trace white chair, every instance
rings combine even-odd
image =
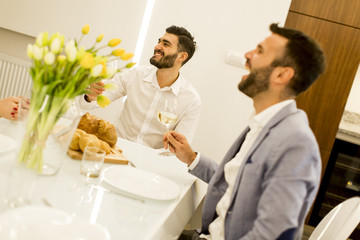
[[[353,197],[346,200],[338,205],[328,213],[316,227],[310,236],[309,240],[346,240],[357,226],[360,221],[360,197]]]

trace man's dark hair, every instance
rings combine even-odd
[[[283,55],[280,59],[276,59],[273,63],[274,66],[292,67],[295,72],[293,77],[289,84],[289,88],[297,95],[302,92],[308,89],[317,78],[324,72],[325,68],[325,57],[323,52],[320,46],[311,38],[300,31],[292,29],[278,27],[278,24],[271,24],[270,29],[272,33],[280,35],[288,40]]]
[[[169,27],[166,30],[167,33],[176,35],[178,38],[178,45],[177,47],[179,52],[185,52],[188,54],[188,58],[181,64],[183,65],[192,58],[196,48],[196,42],[194,41],[194,37],[184,28],[173,25]]]

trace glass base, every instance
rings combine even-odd
[[[159,155],[162,156],[174,156],[177,154],[169,151],[162,151],[164,152],[160,152]]]
[[[36,175],[36,171],[26,168],[22,166],[15,166],[11,171],[8,179],[7,188],[5,193],[5,197],[4,201],[9,207],[13,208],[31,204],[33,193],[36,187],[37,178]]]

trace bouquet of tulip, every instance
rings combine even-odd
[[[104,34],[98,36],[94,45],[90,48],[86,49],[80,46],[81,40],[89,31],[89,25],[85,25],[82,29],[82,34],[79,40],[71,39],[65,43],[65,37],[58,33],[52,34],[50,37],[46,31],[39,34],[34,45],[28,45],[27,53],[33,62],[30,71],[33,83],[30,108],[24,137],[18,157],[18,162],[25,165],[28,168],[34,169],[41,172],[43,167],[43,150],[47,139],[54,126],[64,113],[68,110],[69,104],[75,97],[86,93],[89,85],[111,77],[122,69],[111,69],[106,66],[108,62],[120,59],[126,61],[131,59],[133,55],[120,48],[114,50],[108,55],[99,57],[98,50],[105,47],[115,48],[121,41],[121,39],[112,39],[104,46],[96,47],[97,44],[102,41]],[[97,100],[99,106],[104,107],[111,102],[106,96],[99,96]],[[131,68],[135,63],[130,62],[122,68]],[[112,88],[108,84],[104,88]]]

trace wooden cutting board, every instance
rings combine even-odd
[[[127,165],[129,161],[124,157],[121,150],[115,146],[115,148],[111,148],[111,153],[105,155],[104,162],[107,163],[122,164]],[[83,153],[81,150],[77,151],[69,148],[67,154],[73,159],[77,160],[81,160],[83,155]]]

